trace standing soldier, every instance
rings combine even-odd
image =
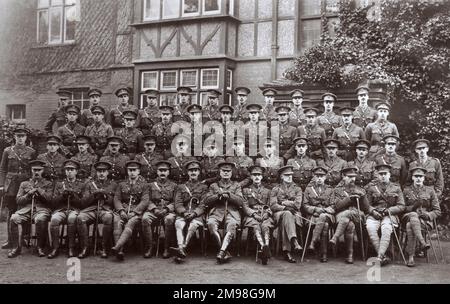
[[[190,132],[191,154],[193,156],[202,156],[203,135],[202,108],[199,104],[193,104],[187,107],[187,111],[189,115],[190,121]]]
[[[418,241],[421,250],[427,250],[432,246],[424,238],[422,234],[422,226],[428,225],[429,229],[433,229],[433,221],[441,215],[441,212],[437,195],[432,186],[425,186],[424,181],[426,177],[427,170],[422,167],[412,167],[410,170],[413,181],[412,185],[405,188],[404,192],[405,204],[405,213],[401,219],[406,227],[407,237],[407,243],[406,250],[409,257],[407,265],[409,267],[415,266],[414,257],[416,246],[416,241]]]
[[[81,114],[80,120],[80,124],[86,127],[93,124],[94,120],[92,111],[92,107],[101,105],[100,104],[100,99],[102,95],[102,91],[99,89],[91,89],[88,91],[89,101],[89,105],[90,105],[89,109],[84,109]],[[104,116],[107,117],[107,115]]]
[[[364,188],[367,184],[373,180],[376,162],[368,158],[368,154],[370,147],[370,142],[366,140],[359,140],[355,142],[356,156],[354,161],[349,162],[349,165],[354,166],[358,168],[357,173],[356,181],[356,185]]]
[[[284,166],[284,161],[282,157],[278,156],[278,153],[276,153],[276,145],[275,141],[268,137],[264,146],[264,155],[256,159],[255,164],[256,165],[266,168],[264,179],[265,185],[271,190],[278,181],[278,169]]]
[[[281,156],[285,155],[287,151],[288,151],[297,135],[297,129],[289,124],[289,119],[288,117],[290,109],[288,106],[278,106],[274,111],[278,114],[279,138],[279,152]]]
[[[147,99],[147,106],[139,111],[137,117],[136,126],[141,130],[144,135],[150,135],[152,129],[155,124],[161,121],[161,115],[158,104],[159,91],[151,89],[144,92]]]
[[[383,142],[385,143],[385,154],[380,154],[375,158],[375,162],[377,165],[381,164],[390,165],[391,169],[390,171],[391,181],[399,184],[403,188],[404,184],[405,185],[408,174],[407,170],[407,166],[404,158],[396,153],[396,149],[400,143],[400,139],[396,136],[392,135],[388,135],[383,138]]]
[[[249,120],[249,116],[247,110],[246,111],[248,97],[251,93],[250,89],[246,87],[238,87],[234,89],[237,95],[237,99],[238,103],[235,107],[233,118],[234,121],[241,121],[245,123]]]
[[[78,116],[79,118],[80,111],[79,107],[75,105],[70,105],[65,108],[67,119],[67,123],[57,129],[57,134],[62,140],[63,145],[61,148],[66,157],[70,157],[76,154],[76,147],[75,143],[77,135],[83,135],[85,131],[85,127],[84,127],[77,122]]]
[[[232,120],[232,116],[234,112],[234,108],[228,105],[223,105],[219,107],[219,112],[221,113],[221,117],[220,121],[222,126],[222,128],[221,132],[214,131],[217,133],[222,133],[222,144],[223,150],[219,151],[219,155],[223,155],[224,156],[232,152],[227,150],[227,141],[230,139],[234,138],[235,129],[234,127],[234,123]],[[230,150],[232,146],[230,145]],[[227,129],[230,128],[229,130]],[[231,144],[231,140],[230,143]]]
[[[325,130],[326,136],[327,138],[332,137],[334,130],[339,127],[342,123],[341,117],[334,113],[333,110],[335,103],[337,100],[337,96],[332,93],[327,92],[322,95],[323,104],[325,111],[317,118],[319,126]]]
[[[390,109],[390,105],[386,102],[382,102],[376,105],[377,113],[377,119],[374,123],[370,123],[365,127],[366,139],[371,143],[371,147],[369,152],[369,156],[373,159],[379,154],[383,153],[382,140],[385,136],[390,135],[399,136],[398,130],[395,124],[387,120],[389,113]]]
[[[80,164],[73,160],[66,160],[64,163],[66,178],[60,182],[57,183],[53,197],[54,203],[53,213],[50,222],[50,232],[52,243],[52,251],[47,257],[50,259],[57,257],[59,253],[60,235],[60,230],[59,226],[63,224],[67,224],[67,233],[69,246],[68,257],[75,257],[75,249],[76,227],[77,217],[81,208],[83,189],[84,191],[84,182],[76,177],[80,168]]]
[[[221,117],[221,115],[219,111],[219,96],[223,95],[217,90],[212,90],[214,89],[206,91],[208,92],[207,99],[208,97],[208,104],[202,108],[204,121],[205,122],[214,120],[219,121]]]
[[[95,153],[90,153],[89,151],[91,140],[89,136],[79,135],[76,139],[76,143],[78,148],[78,152],[75,156],[70,158],[76,161],[80,164],[80,169],[78,173],[78,177],[83,180],[94,177],[94,170],[93,166],[97,161],[98,157]]]
[[[301,188],[294,184],[292,177],[293,173],[293,166],[284,166],[278,170],[281,181],[279,185],[275,186],[271,191],[270,196],[270,204],[275,224],[281,231],[282,249],[286,260],[290,263],[295,263],[296,259],[292,255],[292,253],[300,253],[303,249],[299,244],[297,240],[297,226],[302,226],[300,211],[303,197]]]
[[[186,168],[190,179],[184,184],[178,185],[175,190],[174,203],[176,215],[175,225],[178,247],[176,248],[172,247],[168,249],[176,256],[176,261],[178,262],[187,257],[186,250],[190,241],[198,229],[202,229],[205,221],[204,216],[205,209],[203,204],[203,200],[208,188],[207,186],[199,181],[199,178],[201,170],[201,164],[197,161],[191,161],[186,164]],[[186,226],[188,226],[187,232],[185,235],[184,231]]]
[[[141,175],[145,178],[148,183],[152,182],[156,177],[156,165],[159,161],[163,160],[163,156],[155,151],[156,143],[156,137],[149,135],[143,137],[144,148],[144,152],[136,155],[135,160],[141,164]]]
[[[355,90],[358,98],[359,104],[355,109],[353,113],[354,123],[364,129],[365,129],[368,124],[374,122],[377,116],[377,111],[368,105],[369,95],[370,89],[366,86],[360,86]]]
[[[123,261],[124,257],[123,248],[126,243],[132,237],[133,233],[140,223],[144,228],[143,215],[149,204],[149,192],[148,185],[145,180],[140,174],[140,164],[136,161],[128,161],[125,166],[127,170],[128,179],[120,182],[116,189],[113,200],[115,213],[114,214],[114,226],[113,233],[115,244],[116,245],[110,249],[116,256],[118,260]],[[142,236],[144,240],[151,238],[151,231],[144,230]]]
[[[170,257],[169,248],[172,243],[173,243],[175,235],[175,229],[174,225],[176,216],[175,213],[174,200],[174,196],[177,185],[178,184],[169,179],[169,175],[171,163],[164,161],[160,161],[157,165],[157,177],[155,181],[149,184],[150,202],[148,208],[143,217],[143,224],[144,234],[146,237],[144,258],[150,258],[153,247],[153,243],[151,230],[152,226],[163,224],[165,234],[163,258],[165,259]]]
[[[6,148],[3,153],[0,165],[0,192],[3,196],[3,200],[8,209],[7,225],[8,229],[8,241],[2,245],[2,249],[6,249],[11,247],[10,233],[9,229],[10,225],[10,219],[13,213],[16,212],[17,208],[16,196],[21,182],[28,180],[30,177],[30,172],[29,161],[35,158],[36,152],[34,149],[26,145],[26,141],[29,134],[29,130],[22,128],[18,128],[13,131],[15,144]]]
[[[226,160],[227,162],[231,162],[235,164],[235,168],[232,176],[232,180],[239,182],[240,186],[243,188],[248,185],[251,181],[250,176],[248,169],[253,165],[253,161],[250,157],[245,154],[245,139],[239,136],[234,138],[234,143],[233,148],[235,155],[227,157]]]
[[[125,124],[123,116],[124,111],[133,111],[137,112],[137,108],[133,105],[129,104],[129,100],[131,93],[130,89],[126,87],[116,89],[115,94],[119,100],[119,104],[115,107],[109,112],[109,121],[111,125],[114,130],[119,129],[125,127]]]
[[[294,171],[293,178],[294,182],[298,185],[304,190],[311,180],[312,174],[313,169],[317,166],[316,161],[312,159],[307,156],[308,145],[307,138],[303,137],[298,137],[293,140],[293,144],[295,148],[296,154],[295,156],[287,161],[287,166],[292,166]]]
[[[140,130],[135,127],[137,115],[135,111],[123,111],[123,118],[125,122],[125,127],[120,129],[116,129],[115,135],[122,138],[125,146],[126,150],[132,160],[134,158],[135,154],[139,153],[142,148],[142,140],[143,134]]]
[[[181,86],[177,88],[178,102],[178,103],[175,107],[173,116],[174,122],[177,121],[183,121],[190,122],[190,118],[187,109],[189,107],[190,103],[190,98],[192,91],[193,90],[189,87],[185,87]]]
[[[84,135],[89,136],[91,140],[92,147],[97,155],[97,156],[101,157],[103,154],[107,146],[107,139],[115,134],[111,126],[104,121],[105,114],[106,112],[104,108],[100,106],[94,106],[90,109],[93,116],[93,122],[91,125],[87,126]]]
[[[338,140],[340,144],[340,149],[337,154],[346,161],[351,161],[355,158],[354,151],[354,143],[358,140],[365,139],[365,134],[362,128],[353,123],[352,124],[354,108],[344,107],[340,109],[342,117],[343,122],[341,126],[335,129],[333,133],[332,138]]]
[[[172,119],[173,115],[173,107],[169,106],[160,106],[161,121],[153,126],[151,133],[152,136],[153,134],[156,138],[156,151],[164,156],[165,160],[166,159],[172,156],[171,149],[171,145],[172,141],[176,134],[172,132],[171,128],[173,123]]]
[[[299,137],[304,137],[308,139],[308,143],[309,153],[310,157],[316,160],[323,158],[322,147],[324,142],[326,138],[325,130],[317,124],[317,115],[319,111],[315,108],[305,108],[304,111],[306,118],[306,125],[301,125],[297,128]],[[295,154],[291,150],[284,156],[286,160],[290,158]]]
[[[370,205],[368,208],[368,216],[366,222],[366,227],[369,237],[374,248],[377,253],[377,257],[382,266],[390,262],[384,255],[389,245],[391,238],[392,231],[399,225],[399,220],[397,216],[401,214],[405,209],[404,197],[401,189],[399,185],[390,181],[391,165],[381,164],[376,166],[378,180],[371,183],[367,186],[367,197]],[[381,239],[378,232],[381,226]]]
[[[444,186],[444,182],[441,163],[440,163],[439,159],[432,157],[428,155],[430,144],[429,140],[423,139],[417,139],[412,145],[418,157],[415,161],[411,162],[410,167],[415,167],[419,166],[424,168],[426,171],[424,184],[427,186],[433,186],[436,193],[438,199],[441,199]]]
[[[297,128],[297,127],[301,125],[305,125],[306,121],[306,117],[304,113],[304,108],[302,107],[304,91],[303,91],[299,89],[296,89],[290,92],[290,96],[292,99],[291,109],[289,115],[289,124]]]
[[[325,184],[327,172],[326,168],[320,167],[316,167],[313,171],[314,175],[314,179],[309,183],[305,190],[304,195],[303,208],[310,221],[309,225],[314,224],[314,228],[312,234],[312,236],[308,250],[315,251],[317,243],[321,241],[321,256],[320,261],[323,263],[328,261],[327,256],[329,234],[328,233],[329,229],[335,222],[335,210],[333,207],[331,199],[334,189],[330,186]]]
[[[78,257],[80,258],[84,258],[88,256],[89,225],[94,224],[96,229],[99,224],[103,224],[102,233],[102,247],[101,258],[107,258],[109,249],[111,248],[110,241],[112,232],[113,218],[113,201],[117,185],[115,182],[108,178],[111,167],[111,164],[107,162],[96,162],[94,166],[96,173],[94,179],[87,182],[83,193],[83,198],[81,206],[83,208],[77,218],[77,228],[80,239],[81,247],[81,251]]]
[[[259,166],[253,166],[248,169],[251,175],[252,184],[248,187],[243,189],[244,205],[243,209],[245,216],[243,223],[244,227],[252,228],[255,236],[261,249],[258,253],[258,255],[261,260],[263,265],[267,265],[267,261],[270,257],[269,240],[270,242],[270,230],[275,226],[272,217],[272,212],[270,209],[270,190],[264,187],[261,183],[265,169]]]
[[[334,234],[329,243],[334,249],[338,241],[341,236],[344,235],[347,256],[345,260],[346,264],[353,264],[353,245],[355,226],[356,224],[362,225],[364,214],[363,212],[367,210],[368,204],[365,190],[355,184],[357,173],[357,168],[353,166],[348,166],[342,169],[342,180],[335,188],[331,197],[331,202],[335,209],[337,226]]]
[[[37,160],[43,161],[45,163],[43,176],[48,179],[54,181],[63,179],[64,175],[63,168],[63,164],[66,159],[63,155],[58,152],[61,143],[61,139],[56,135],[52,135],[47,137],[47,152],[42,154],[38,155]]]
[[[9,259],[20,255],[22,246],[24,225],[31,224],[30,222],[34,221],[36,225],[37,247],[38,257],[45,257],[44,251],[46,240],[48,223],[50,219],[52,191],[53,190],[52,183],[42,177],[45,163],[38,160],[34,160],[29,163],[33,177],[29,180],[21,183],[17,195],[17,202],[19,209],[11,216],[10,225],[12,249],[8,254]]]
[[[216,142],[211,142],[204,148],[204,156],[201,161],[202,169],[202,177],[203,181],[201,182],[208,186],[212,184],[213,182],[217,182],[220,178],[219,177],[219,171],[218,164],[224,161],[224,159],[222,156],[218,156],[218,148]]]
[[[337,151],[339,146],[339,142],[333,139],[329,139],[324,142],[324,146],[326,151],[326,155],[324,159],[319,161],[318,165],[326,168],[328,172],[327,180],[328,184],[334,187],[340,182],[341,178],[341,171],[348,163],[337,155]]]
[[[65,107],[70,104],[69,103],[72,97],[72,93],[68,91],[63,90],[59,90],[55,93],[59,96],[58,108],[51,114],[46,123],[44,128],[47,133],[53,133],[53,126],[55,122],[57,123],[56,127],[58,128],[64,126],[66,122],[66,116]]]
[[[249,121],[243,126],[245,137],[245,144],[246,152],[245,150],[246,155],[252,157],[256,156],[259,149],[258,140],[260,129],[259,131],[260,118],[262,106],[258,104],[248,104],[246,107],[247,112],[249,115]]]
[[[240,210],[243,204],[242,190],[239,183],[231,181],[234,164],[229,162],[223,162],[218,165],[219,169],[220,179],[217,183],[213,183],[209,188],[204,200],[205,207],[209,208],[207,221],[208,229],[219,251],[216,257],[218,263],[223,263],[231,260],[231,255],[227,249],[232,240],[236,235],[236,230],[241,222],[241,217]],[[219,233],[219,226],[223,224],[224,235],[222,240]]]
[[[262,112],[261,120],[266,120],[268,125],[270,126],[272,121],[273,121],[278,119],[278,115],[275,111],[274,101],[277,94],[277,90],[270,88],[268,88],[264,90],[263,89],[262,93],[264,97],[264,101],[265,103],[263,107]]]
[[[113,136],[108,138],[108,144],[106,152],[105,150],[105,155],[100,158],[100,161],[105,162],[109,162],[112,166],[110,173],[111,173],[111,178],[115,181],[119,181],[125,178],[126,174],[126,170],[125,165],[130,160],[129,156],[122,153],[120,153],[121,146],[123,146],[123,140],[119,137]]]
[[[187,172],[185,168],[186,163],[196,159],[190,155],[189,137],[182,135],[180,135],[175,138],[176,152],[174,156],[169,158],[168,161],[171,165],[170,174],[171,179],[178,183],[182,183],[187,181],[188,177]]]

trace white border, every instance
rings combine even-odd
[[[141,91],[144,91],[148,89],[153,89],[157,90],[158,88],[157,89],[159,82],[159,71],[144,71],[142,72],[141,73]],[[144,87],[144,74],[156,74],[156,87]]]
[[[76,30],[75,28],[74,39],[70,40],[68,40],[66,39],[67,33],[67,18],[66,10],[70,8],[74,8],[75,10],[75,21],[76,19],[76,6],[74,5],[69,5],[64,7],[64,16],[63,14],[64,22],[63,20],[64,26],[64,38],[63,42],[66,43],[70,43],[75,41],[75,38]]]
[[[206,11],[206,6],[205,8],[206,0],[202,0],[202,11],[203,15],[210,15],[219,14],[221,11],[221,0],[215,0],[218,4],[218,10],[210,11]]]
[[[228,79],[228,72],[230,72],[230,84],[229,88],[227,85],[226,89],[228,90],[232,90],[233,86],[233,70],[228,68],[226,70],[226,82]]]
[[[198,86],[198,69],[184,69],[180,70],[180,86],[184,86],[193,88],[197,88]],[[195,79],[195,85],[187,85],[183,83],[184,79],[183,78],[183,72],[196,72]]]
[[[200,84],[201,89],[218,89],[219,86],[220,70],[219,68],[204,68],[206,69],[201,69]],[[204,71],[213,71],[213,70],[217,71],[217,84],[214,86],[204,86],[203,83],[203,75]]]
[[[185,1],[187,0],[182,0],[182,12],[181,10],[182,17],[199,16],[201,11],[201,7],[202,3],[201,2],[205,0],[196,0],[198,4],[198,11],[193,13],[185,13]]]
[[[49,39],[48,44],[62,44],[63,34],[63,26],[64,22],[63,7],[61,6],[57,6],[59,7],[53,7],[49,8],[49,17],[48,15],[49,21]],[[61,39],[52,41],[51,39],[52,33],[51,28],[52,30],[52,21],[51,14],[52,16],[52,11],[56,11],[59,10],[60,12],[61,19],[59,32],[60,38]]]
[[[180,16],[181,0],[173,0],[171,1],[176,1],[178,2],[177,5],[174,5],[172,4],[170,5],[175,7],[178,6],[177,10],[179,11],[175,14],[166,16],[165,13],[165,5],[164,5],[167,0],[162,0],[162,14],[161,19],[168,19],[179,18]]]
[[[155,1],[156,1],[159,6],[158,8],[158,12],[156,17],[148,17],[146,16],[147,6],[147,1],[145,0],[143,0],[143,20],[146,21],[160,20],[161,16],[161,2],[157,0],[152,0]]]
[[[165,71],[161,71],[160,82],[160,89],[163,90],[168,91],[173,90],[177,88],[178,78],[178,70],[163,70]],[[172,87],[164,87],[163,84],[164,74],[167,73],[172,73],[175,72],[175,85]]]

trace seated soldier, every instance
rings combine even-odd
[[[93,166],[97,160],[97,155],[88,151],[91,141],[90,137],[83,135],[81,135],[76,137],[76,144],[78,148],[78,153],[70,159],[77,161],[80,165],[80,169],[78,175],[79,178],[83,180],[94,176],[94,170]]]
[[[293,166],[284,166],[277,171],[280,177],[281,183],[272,189],[270,195],[270,204],[275,224],[281,230],[282,244],[282,249],[286,260],[290,263],[295,263],[296,259],[292,255],[292,253],[300,253],[303,249],[299,244],[297,240],[296,225],[300,226],[302,225],[300,211],[303,197],[301,188],[294,184],[292,177],[293,173]]]
[[[405,188],[404,192],[405,204],[405,213],[402,217],[402,223],[406,226],[407,238],[407,242],[406,251],[409,257],[407,264],[408,267],[415,267],[414,257],[416,246],[416,241],[418,241],[421,250],[427,250],[431,247],[430,243],[425,240],[422,234],[422,227],[428,226],[423,230],[428,230],[433,228],[433,221],[441,215],[441,212],[437,195],[432,186],[425,186],[424,182],[427,171],[422,167],[412,167],[410,170],[414,184]]]
[[[112,232],[113,218],[113,201],[115,192],[117,185],[115,182],[108,178],[110,173],[111,164],[107,162],[98,162],[94,164],[95,172],[95,176],[93,180],[88,181],[83,192],[82,209],[77,219],[77,228],[81,245],[81,253],[77,256],[81,259],[87,257],[88,253],[88,239],[89,231],[88,226],[95,223],[97,221],[96,225],[103,224],[102,235],[102,247],[101,258],[107,258],[110,247],[110,241]]]
[[[327,262],[328,236],[328,228],[335,223],[335,210],[332,205],[331,197],[333,192],[333,188],[325,183],[327,171],[324,167],[316,167],[313,171],[314,177],[305,189],[304,196],[303,208],[306,214],[310,215],[310,224],[314,224],[314,228],[312,233],[312,237],[308,249],[314,251],[318,242],[321,241],[321,262]]]
[[[190,241],[198,229],[203,227],[205,222],[204,215],[205,209],[203,204],[203,200],[208,188],[207,186],[199,181],[199,178],[201,170],[201,164],[197,161],[190,161],[185,166],[188,173],[189,179],[185,184],[178,185],[175,190],[174,201],[176,217],[175,225],[178,248],[170,247],[169,249],[172,255],[176,256],[175,261],[180,262],[184,260],[187,255],[186,250]],[[184,231],[187,224],[188,228],[185,236]]]
[[[312,171],[316,166],[316,161],[312,159],[307,156],[308,144],[307,138],[303,137],[296,137],[293,142],[294,147],[296,152],[295,156],[287,161],[287,165],[292,166],[294,171],[293,180],[298,185],[304,190],[311,180],[312,176]]]
[[[234,167],[234,163],[226,162],[218,163],[220,179],[217,183],[211,184],[204,199],[205,207],[209,209],[207,223],[209,231],[215,243],[219,249],[219,251],[216,257],[218,263],[223,263],[231,260],[231,255],[227,250],[230,243],[236,235],[236,230],[241,222],[241,216],[240,211],[243,203],[242,190],[239,184],[231,180]],[[225,235],[222,240],[218,231],[221,224],[223,224]]]
[[[258,255],[263,265],[267,265],[267,262],[270,257],[269,241],[270,239],[270,229],[274,227],[274,223],[272,217],[272,213],[270,209],[270,204],[269,200],[270,196],[270,190],[266,188],[262,185],[262,180],[265,169],[259,166],[250,166],[249,171],[251,176],[252,184],[248,187],[243,189],[244,203],[244,212],[245,216],[243,224],[244,227],[252,228],[257,241],[261,249],[259,250]]]
[[[140,163],[136,161],[127,161],[126,166],[128,176],[127,180],[120,182],[115,192],[114,199],[114,228],[113,233],[115,244],[116,245],[110,249],[116,256],[117,260],[124,261],[124,256],[123,247],[132,236],[134,231],[137,227],[142,222],[143,214],[148,207],[149,203],[149,192],[148,185],[145,180],[140,174]],[[143,230],[143,235],[144,239],[149,238],[148,231]]]
[[[371,183],[367,186],[367,196],[369,205],[368,208],[368,216],[366,222],[367,231],[372,244],[377,253],[377,257],[382,267],[390,261],[384,256],[389,244],[393,230],[398,227],[399,221],[397,215],[401,214],[405,208],[404,197],[401,189],[399,185],[390,181],[391,173],[391,166],[383,164],[376,166],[377,180]],[[377,233],[381,226],[381,239]]]
[[[30,180],[21,183],[17,194],[17,198],[18,210],[11,216],[10,225],[12,248],[8,254],[8,258],[13,258],[20,255],[22,246],[24,225],[31,224],[30,222],[34,221],[36,225],[37,245],[38,256],[41,257],[45,256],[44,249],[47,236],[47,228],[51,213],[51,202],[53,187],[52,183],[42,177],[44,169],[45,162],[35,160],[29,162],[32,176]]]

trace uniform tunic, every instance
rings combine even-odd
[[[442,167],[439,159],[432,157],[428,157],[426,161],[423,162],[419,159],[415,161],[411,162],[409,167],[412,168],[418,166],[424,167],[427,171],[425,175],[425,179],[424,184],[428,186],[433,186],[439,200],[441,198],[444,186],[444,180],[442,171]],[[411,176],[407,179],[410,180]]]
[[[374,177],[375,167],[376,164],[375,161],[371,160],[367,157],[363,159],[356,158],[354,161],[349,162],[349,165],[354,166],[358,168],[356,180],[356,184],[361,187],[365,187],[368,183],[372,181]]]
[[[107,152],[107,154],[101,157],[99,161],[105,161],[111,163],[112,167],[110,171],[110,176],[113,180],[118,181],[124,179],[127,173],[126,168],[126,164],[130,159],[128,155],[119,153],[112,155],[113,154]]]
[[[161,114],[158,106],[151,107],[149,106],[145,108],[140,110],[139,110],[136,123],[137,128],[141,130],[144,135],[150,135],[152,129],[155,124],[161,121]]]
[[[326,134],[327,138],[332,137],[334,130],[338,128],[342,123],[342,118],[338,115],[333,112],[324,112],[324,113],[318,116],[317,119],[318,125],[324,129]]]
[[[37,160],[39,160],[45,162],[44,171],[43,177],[54,180],[56,179],[61,181],[64,177],[65,173],[63,168],[63,164],[66,159],[63,155],[57,152],[53,153],[52,153],[47,152],[42,154],[38,155]]]
[[[93,166],[97,161],[98,157],[96,154],[90,153],[87,151],[83,154],[79,152],[73,157],[71,159],[76,161],[80,163],[80,168],[78,172],[78,174],[79,178],[84,179],[95,176],[95,171]]]
[[[299,157],[301,156],[297,156],[292,158],[287,161],[287,165],[293,166],[294,175],[293,173],[293,181],[297,184],[304,190],[311,180],[312,178],[312,170],[317,166],[316,161],[312,159],[307,156]]]
[[[76,123],[71,123],[69,122],[63,126],[59,127],[57,131],[57,135],[62,139],[62,144],[61,148],[66,156],[68,155],[72,156],[77,153],[77,148],[75,143],[76,137],[80,135],[84,135],[85,131],[85,127],[80,124]]]
[[[89,136],[92,142],[92,147],[97,155],[102,156],[107,146],[107,138],[113,136],[114,132],[111,126],[104,122],[99,123],[94,123],[86,127],[84,135]]]
[[[333,133],[332,138],[338,140],[340,145],[338,152],[338,155],[347,161],[353,160],[355,156],[354,143],[358,140],[365,139],[365,134],[362,128],[353,123],[348,126],[343,125],[335,129]]]
[[[135,156],[135,160],[139,162],[141,165],[141,170],[140,174],[145,178],[147,182],[151,182],[155,180],[157,176],[157,174],[156,163],[162,160],[163,160],[163,156],[159,153],[155,152],[149,155],[144,152],[141,153]]]
[[[377,165],[382,164],[387,164],[391,166],[391,181],[399,184],[403,187],[406,181],[408,173],[406,164],[405,159],[401,156],[395,153],[396,154],[390,155],[387,154],[379,155],[375,158],[375,162]]]
[[[373,157],[377,154],[383,149],[382,144],[382,139],[387,135],[394,135],[398,137],[399,135],[398,129],[394,123],[388,121],[382,122],[379,120],[368,124],[365,129],[366,139],[371,143],[371,147],[369,151],[369,156]]]
[[[312,217],[311,219],[315,224],[318,219],[320,214],[324,213],[331,223],[334,223],[335,219],[334,218],[335,210],[331,198],[333,194],[334,189],[330,186],[325,184],[323,185],[319,185],[314,182],[310,182],[306,188],[304,194],[303,207],[306,213]]]
[[[289,113],[289,124],[292,126],[296,127],[296,128],[301,125],[305,125],[306,123],[306,114],[305,116],[303,107],[296,107],[295,105],[291,105],[291,110]]]
[[[325,167],[328,171],[327,176],[326,183],[334,187],[340,182],[342,178],[341,175],[341,170],[347,165],[346,161],[337,156],[332,159],[331,159],[327,157],[323,160],[318,161],[318,165],[321,166]]]
[[[125,107],[124,107],[120,104],[115,107],[110,111],[109,116],[109,121],[111,125],[114,130],[116,129],[123,128],[125,125],[123,114],[124,111],[132,111],[137,112],[137,108],[133,105],[129,104]]]
[[[377,111],[374,109],[368,106],[365,108],[360,107],[362,106],[357,106],[354,111],[353,114],[353,123],[359,126],[364,129],[365,129],[368,124],[374,122],[376,119],[377,115]]]

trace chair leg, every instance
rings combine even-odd
[[[203,229],[204,248],[204,253],[203,253],[206,258],[207,255],[208,241],[209,235],[207,226],[205,225]]]
[[[251,236],[253,233],[253,229],[249,227],[248,229],[247,227],[247,234],[245,250],[245,256],[248,256],[249,250],[249,244],[252,238]]]

